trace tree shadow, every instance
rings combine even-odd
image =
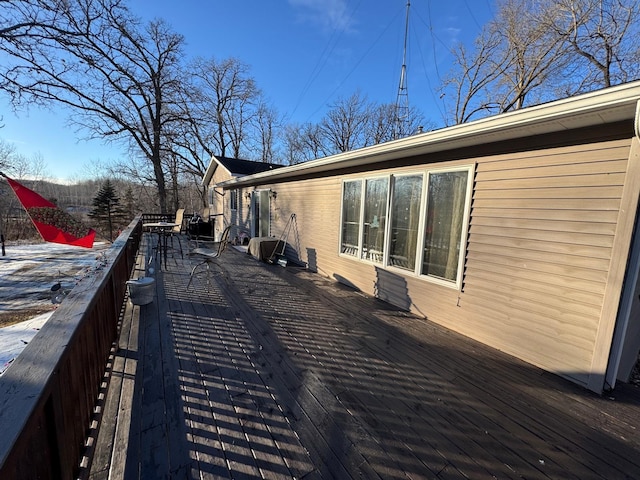
[[[391,478],[452,476],[479,477],[573,478],[598,473],[637,476],[640,440],[632,440],[640,406],[614,405],[629,426],[615,425],[631,440],[623,441],[609,421],[615,410],[604,400],[566,381],[404,311],[307,271],[266,265],[238,253],[225,257],[210,287],[201,282],[185,293],[188,272],[164,273],[166,305],[159,305],[157,313],[161,327],[169,332],[173,345],[160,341],[161,349],[146,348],[145,362],[157,362],[158,350],[176,364],[174,373],[170,367],[150,367],[148,380],[165,384],[165,402],[171,394],[178,397],[179,406],[165,411],[178,419],[166,421],[167,447],[149,453],[159,466],[163,451],[184,472],[253,478],[267,476],[318,478],[385,477]],[[407,289],[398,276],[380,271],[376,288],[386,295]],[[157,399],[150,397],[139,405],[146,416]],[[175,373],[177,381],[166,378]]]

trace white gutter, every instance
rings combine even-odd
[[[218,185],[225,188],[271,182],[306,174],[318,173],[335,169],[367,165],[399,158],[420,155],[514,139],[634,119],[636,136],[640,131],[640,126],[637,112],[640,96],[640,81],[638,81],[573,97],[486,118],[409,137],[294,165],[222,182]]]

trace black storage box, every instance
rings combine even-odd
[[[213,237],[213,226],[212,222],[206,222],[202,221],[204,222],[188,223],[188,232],[190,235],[200,237],[200,236]]]

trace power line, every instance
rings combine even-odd
[[[346,27],[342,27],[339,32],[337,26],[333,30],[331,35],[310,75],[301,92],[296,102],[292,111],[289,115],[290,118],[299,107],[312,85],[322,72],[342,36],[345,32]],[[355,5],[348,18],[354,17],[362,2],[360,1]],[[311,116],[317,112],[324,105],[321,105]]]
[[[393,23],[397,17],[393,17],[387,25],[366,51],[362,54],[358,61],[354,64],[352,68],[347,74],[334,89],[325,99],[318,107],[315,111],[310,114],[308,118],[310,118],[317,113],[320,109],[324,107],[327,102],[334,96],[337,91],[341,89],[344,84],[349,78],[357,69],[362,62],[369,54],[384,35]]]

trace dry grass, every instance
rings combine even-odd
[[[26,321],[41,314],[49,312],[52,310],[52,306],[40,306],[31,308],[14,311],[4,312],[0,312],[0,328],[10,326],[20,322]]]

